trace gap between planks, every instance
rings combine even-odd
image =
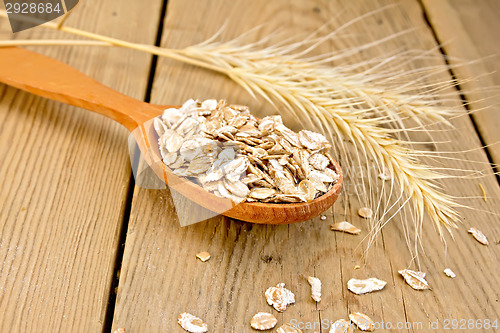
[[[474,116],[471,112],[472,110],[469,103],[470,102],[460,83],[458,83],[458,77],[452,67],[450,66],[449,57],[442,43],[439,38],[436,30],[430,21],[426,7],[422,0],[416,0],[422,9],[423,18],[427,25],[436,43],[440,53],[442,54],[443,60],[447,68],[453,82],[455,82],[454,86],[462,102],[462,105],[466,112],[471,122],[475,132],[482,146],[482,149],[485,153],[498,184],[500,187],[500,176],[499,171],[494,162],[489,148],[482,135]]]
[[[133,173],[136,161],[134,160],[134,165],[132,165],[128,191],[127,192],[126,203],[121,228],[116,256],[112,278],[111,285],[103,328],[103,333],[111,333],[117,296],[116,291],[119,285],[119,273],[122,265],[125,246],[126,246],[127,232],[129,224],[134,193],[135,186],[134,171]],[[148,103],[151,101],[151,95],[157,66],[158,56],[154,54],[151,59],[151,63],[149,69],[148,80],[144,95],[144,101]],[[166,16],[168,0],[163,0],[158,22],[154,46],[160,46],[163,32],[164,23]],[[134,156],[138,157],[137,150]]]

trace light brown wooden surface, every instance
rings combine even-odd
[[[411,257],[406,247],[400,217],[386,227],[378,244],[372,248],[366,266],[361,259],[363,245],[359,246],[361,237],[332,233],[328,226],[333,221],[350,220],[367,232],[367,223],[354,214],[360,206],[348,184],[346,191],[324,221],[317,219],[297,225],[281,226],[261,226],[220,218],[180,229],[168,191],[159,192],[136,188],[121,273],[113,328],[124,327],[133,332],[183,332],[176,322],[177,314],[186,311],[203,318],[213,332],[252,332],[248,322],[257,311],[273,312],[281,324],[294,320],[304,323],[345,318],[350,311],[362,311],[378,322],[408,322],[422,323],[422,328],[400,329],[408,332],[430,331],[428,322],[438,320],[442,331],[445,319],[497,319],[500,313],[498,279],[492,272],[498,271],[499,253],[493,242],[500,237],[498,217],[482,212],[463,210],[464,223],[455,234],[455,243],[448,237],[447,252],[430,225],[424,227],[426,255],[421,255],[421,269],[426,271],[433,290],[428,292],[416,292],[404,283],[396,271],[410,265]],[[256,1],[249,3],[245,1],[200,3],[195,1],[169,1],[162,46],[181,47],[202,41],[216,32],[223,22],[228,22],[222,38],[234,37],[263,22],[268,22],[262,35],[283,26],[290,28],[290,34],[313,30],[341,12],[352,18],[392,2],[366,0],[350,6],[348,1],[322,2]],[[270,106],[254,100],[224,77],[167,60],[160,60],[152,96],[154,103],[180,103],[189,98],[223,98],[250,106],[260,114],[275,113]],[[420,5],[415,1],[402,1],[349,30],[355,37],[349,40],[355,45],[407,29],[418,28],[406,37],[354,56],[352,60],[365,59],[397,49],[431,49],[437,45],[423,18]],[[479,148],[480,144],[468,118],[464,116],[453,120],[458,130],[433,134],[435,141],[448,141],[437,147],[445,151]],[[296,295],[297,302],[281,315],[266,304],[263,294],[267,288],[283,281]],[[345,289],[349,278],[365,278],[375,276],[389,282],[384,291],[357,297]],[[456,180],[448,183],[450,192],[459,195],[479,196],[478,180]],[[311,300],[309,286],[304,277],[314,275],[323,280],[324,300],[318,306]],[[485,247],[477,243],[465,231],[470,226],[476,226],[490,236],[493,245]],[[498,199],[500,191],[490,171],[483,183],[489,196]],[[475,208],[499,212],[495,199],[485,202],[476,199],[465,202]],[[411,63],[408,67],[445,64],[437,50],[435,59]],[[478,149],[460,157],[486,162],[485,154]],[[213,257],[203,264],[194,257],[198,251],[209,251]],[[452,268],[459,276],[453,280],[447,278],[442,271],[447,267]],[[341,41],[334,41],[325,47],[331,50],[344,46]],[[449,162],[444,165],[458,167],[472,166],[466,162]],[[434,79],[445,80],[449,78],[446,70]],[[458,95],[450,106],[459,106]],[[429,140],[426,135],[414,139]],[[356,264],[363,266],[358,270],[353,269]]]
[[[212,332],[253,332],[248,323],[256,311],[273,312],[281,324],[294,320],[303,324],[347,318],[349,312],[362,311],[378,322],[421,322],[423,328],[391,329],[396,332],[442,332],[445,319],[500,319],[499,261],[500,218],[484,211],[499,213],[500,188],[490,170],[477,135],[466,115],[452,120],[457,130],[432,133],[434,141],[446,143],[434,144],[426,134],[414,135],[414,139],[427,142],[423,147],[445,151],[471,150],[458,156],[465,161],[445,161],[444,166],[485,169],[485,178],[447,181],[448,191],[455,196],[482,196],[477,183],[483,183],[489,200],[469,199],[462,201],[477,210],[462,209],[463,223],[445,248],[431,225],[425,223],[423,245],[427,251],[420,256],[421,269],[426,272],[433,291],[414,292],[396,272],[408,266],[415,268],[404,239],[404,215],[387,224],[365,263],[361,257],[366,245],[356,236],[331,232],[328,227],[334,221],[350,220],[367,234],[369,224],[355,213],[363,204],[354,193],[355,184],[346,184],[345,190],[325,220],[318,219],[290,226],[260,226],[219,217],[181,229],[169,191],[134,189],[120,276],[111,331],[122,326],[129,332],[184,332],[177,324],[177,314],[186,311],[203,318]],[[109,331],[104,320],[108,300],[114,301],[111,283],[122,223],[129,218],[124,213],[130,170],[126,148],[126,130],[102,117],[0,86],[0,139],[6,143],[0,149],[0,186],[0,332]],[[353,55],[351,62],[368,59],[396,50],[433,49],[437,45],[418,1],[349,0],[321,1],[225,1],[169,0],[161,45],[180,48],[205,40],[227,22],[221,38],[230,39],[262,23],[267,23],[257,35],[264,36],[279,27],[298,40],[330,20],[328,29],[388,4],[392,6],[349,27],[344,38],[329,41],[319,49],[322,53],[363,44],[403,30],[417,28],[403,37]],[[159,59],[152,91],[152,103],[179,104],[189,98],[222,98],[250,106],[258,117],[276,112],[271,106],[250,96],[226,77],[172,61]],[[144,96],[151,58],[136,52],[117,49],[55,48],[36,49],[66,62],[119,91],[139,99]],[[67,24],[130,40],[154,43],[161,1],[140,2],[98,3],[86,0],[69,19]],[[447,20],[467,27],[454,33],[464,49],[457,48],[453,55],[470,59],[464,52],[477,45],[489,45],[461,35],[477,29],[471,11],[432,11],[429,0],[422,2],[439,36]],[[264,290],[282,281],[296,294],[296,302],[281,315],[265,303]],[[345,289],[349,279],[375,277],[388,281],[385,290],[359,297]],[[315,275],[323,281],[323,301],[317,305],[312,301],[306,276]],[[433,65],[446,66],[438,50],[432,58],[410,62],[408,69]],[[488,247],[478,244],[466,231],[471,225],[481,229],[491,241]],[[38,28],[18,36],[34,38],[58,35]],[[204,264],[194,256],[201,251],[209,251],[213,257]],[[484,74],[484,68],[468,67],[470,72],[459,74],[468,77]],[[483,126],[499,120],[497,111],[484,116]],[[0,38],[12,38],[5,21],[1,21]],[[425,82],[450,79],[445,66],[443,72]],[[496,34],[479,33],[485,39],[498,46]],[[356,172],[357,167],[341,160],[344,172]],[[451,280],[442,273],[449,266],[458,276]],[[453,89],[448,91],[455,94],[448,105],[459,106],[461,101]],[[439,330],[428,329],[429,322],[439,320]],[[289,117],[284,120],[295,127],[301,126]],[[321,332],[317,326],[303,332]],[[477,160],[487,164],[472,164],[466,160]],[[495,139],[483,137],[488,144]],[[458,1],[463,9],[467,2]]]
[[[128,132],[117,123],[86,111],[47,100],[1,85],[0,120],[0,208],[0,332],[102,332],[104,325],[122,225],[131,171],[126,145]],[[110,48],[66,48],[56,47],[34,49],[69,64],[102,82],[130,96],[143,99],[146,87],[151,56]],[[158,16],[151,20],[145,6],[151,12],[158,12],[161,1],[150,1],[146,4],[132,1],[126,6],[116,6],[113,2],[85,1],[77,7],[78,15],[69,18],[67,23],[73,26],[145,43],[154,43]],[[41,27],[15,34],[15,38],[56,38],[57,34]],[[2,39],[12,39],[7,21],[1,19]]]
[[[499,108],[500,102],[498,86],[500,86],[500,74],[498,70],[500,59],[500,44],[498,40],[498,31],[500,31],[500,22],[498,18],[500,11],[500,2],[495,0],[480,0],[476,1],[458,0],[422,0],[431,24],[445,51],[451,57],[450,62],[458,67],[453,70],[458,79],[466,80],[470,78],[475,79],[461,85],[465,96],[470,104],[472,111],[483,110],[472,113],[485,144],[490,145],[489,149],[495,163],[500,163],[500,123]]]

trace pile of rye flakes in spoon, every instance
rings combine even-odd
[[[254,117],[246,106],[230,105],[223,100],[207,100],[203,102],[188,100],[181,108],[169,108],[160,116],[154,119],[154,127],[159,137],[158,142],[163,161],[172,171],[176,175],[194,182],[219,197],[230,199],[235,202],[249,202],[292,203],[309,202],[327,192],[339,179],[332,157],[328,152],[331,146],[323,135],[304,129],[297,133],[284,126],[281,118],[278,114],[260,119]]]

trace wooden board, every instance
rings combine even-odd
[[[203,318],[213,332],[252,332],[248,322],[257,311],[273,312],[281,324],[292,321],[313,326],[305,332],[320,331],[317,322],[345,318],[350,311],[362,311],[379,323],[415,322],[411,328],[397,330],[403,332],[429,331],[429,322],[438,320],[441,330],[446,319],[496,319],[500,313],[498,283],[499,255],[494,242],[500,238],[498,218],[482,211],[462,210],[464,224],[455,234],[455,242],[448,237],[447,252],[429,223],[425,224],[423,244],[427,252],[421,256],[421,269],[427,272],[433,291],[416,292],[403,282],[397,271],[411,265],[411,257],[406,247],[402,227],[404,216],[397,218],[386,226],[377,245],[372,247],[368,261],[364,263],[360,257],[365,245],[359,245],[361,237],[332,233],[328,226],[334,221],[349,220],[362,228],[365,235],[369,227],[354,213],[361,206],[348,186],[342,198],[328,214],[326,222],[318,219],[299,224],[286,226],[259,226],[218,217],[180,229],[169,192],[135,189],[112,329],[123,327],[132,332],[184,332],[176,323],[177,314],[185,311]],[[392,3],[388,1],[359,0],[353,6],[350,1],[259,1],[207,2],[170,0],[168,4],[163,46],[184,47],[208,38],[227,22],[222,38],[232,38],[266,21],[261,37],[281,26],[291,35],[312,31],[340,13],[342,19],[352,18]],[[250,105],[252,110],[261,115],[276,112],[268,105],[252,98],[225,77],[168,60],[160,60],[152,94],[153,102],[178,104],[189,98],[225,98],[234,102]],[[423,18],[421,7],[417,1],[402,1],[350,28],[349,44],[357,45],[407,29],[417,28],[405,37],[353,56],[353,60],[366,59],[402,48],[406,50],[417,48],[428,50],[437,46]],[[460,157],[487,163],[469,119],[463,115],[452,122],[459,130],[434,133],[434,140],[448,142],[437,147],[444,151],[474,149]],[[267,288],[282,281],[295,293],[297,302],[281,315],[266,304],[263,294]],[[389,281],[384,291],[358,297],[346,290],[346,283],[351,278],[365,278],[374,276]],[[454,180],[447,183],[449,192],[459,196],[481,196],[477,180]],[[309,286],[304,278],[312,274],[323,280],[324,300],[318,306],[311,300]],[[489,247],[482,246],[465,233],[469,226],[478,227],[488,235],[492,243]],[[497,201],[491,200],[469,199],[464,202],[479,210],[499,212]],[[500,191],[493,175],[487,169],[485,178],[481,181],[490,197],[499,198]],[[445,64],[436,50],[433,58],[408,64],[408,68]],[[194,257],[198,251],[209,251],[213,257],[203,264]],[[455,167],[477,167],[465,161],[445,161],[444,165]],[[342,41],[333,40],[321,50],[334,50],[342,46]],[[442,271],[447,267],[452,268],[459,276],[454,280],[447,278]],[[455,107],[461,104],[457,95],[449,104]],[[449,80],[445,67],[438,80]],[[415,136],[416,139],[429,140],[428,136]]]
[[[83,110],[48,101],[2,85],[0,89],[0,159],[0,306],[0,332],[99,332],[103,331],[115,264],[131,173],[127,149],[127,131],[112,121]],[[65,62],[104,83],[128,95],[142,99],[146,88],[151,56],[121,49],[52,47],[34,49]],[[138,2],[128,1],[126,6],[118,6],[114,3],[89,0],[81,3],[66,23],[72,26],[144,43],[154,43],[161,1]],[[37,28],[13,35],[6,19],[0,21],[2,38],[71,38],[43,28]]]
[[[470,104],[476,124],[486,145],[491,145],[489,149],[495,163],[500,163],[500,133],[498,129],[500,125],[499,109],[500,103],[499,93],[500,75],[497,68],[500,61],[500,43],[498,43],[498,32],[500,28],[498,17],[500,10],[500,2],[493,0],[481,0],[472,2],[465,0],[442,0],[432,1],[424,0],[423,3],[431,24],[445,51],[451,57],[450,62],[457,66],[454,71],[458,79],[470,81],[461,85],[465,96]]]

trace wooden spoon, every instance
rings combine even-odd
[[[120,123],[135,135],[140,150],[145,160],[160,179],[164,180],[166,184],[194,202],[214,212],[233,218],[254,223],[273,224],[285,224],[304,221],[317,216],[331,206],[339,196],[343,180],[341,168],[336,161],[334,166],[340,177],[337,183],[326,193],[311,202],[303,203],[284,203],[286,204],[245,202],[237,204],[228,199],[222,199],[206,191],[201,187],[184,178],[175,176],[161,161],[161,156],[159,152],[157,138],[152,119],[162,114],[164,110],[172,106],[150,104],[131,98],[105,86],[71,67],[56,60],[21,48],[14,47],[0,48],[0,82],[37,95],[99,113]]]

